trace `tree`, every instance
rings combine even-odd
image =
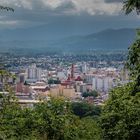
[[[77,140],[100,140],[102,139],[101,136],[102,131],[99,125],[98,121],[90,117],[86,117],[86,118],[81,119],[81,123],[79,127],[79,131],[80,129],[79,134],[80,139]]]
[[[82,97],[86,97],[85,98],[90,96],[94,97],[94,98],[98,96],[98,92],[94,90],[95,91],[87,92],[82,93]]]
[[[140,0],[126,0],[124,3],[124,9],[126,14],[128,14],[133,11],[135,10],[137,13],[138,14],[140,14]]]
[[[58,79],[52,79],[52,78],[48,80],[48,84],[60,84],[62,82]]]
[[[103,139],[106,140],[117,140],[121,139],[126,140],[139,140],[140,136],[140,116],[139,118],[140,110],[140,92],[137,92],[134,97],[131,94],[134,83],[129,83],[128,85],[116,88],[111,91],[109,99],[105,105],[101,116],[101,126],[103,133]]]
[[[132,94],[135,95],[136,92],[140,91],[140,29],[137,30],[138,36],[138,37],[136,41],[134,43],[129,49],[128,61],[127,62],[127,67],[130,71],[130,73],[132,80],[136,81],[135,82],[135,85],[134,85]],[[137,14],[140,14],[140,0],[127,0],[124,4],[124,9],[126,13],[127,14],[128,14],[134,10],[136,10]]]
[[[73,104],[72,102],[72,107],[73,113],[81,118],[89,116],[94,117],[99,116],[101,112],[101,107],[89,104],[85,102],[74,102]]]
[[[89,118],[83,119],[84,120],[79,119],[79,117],[73,114],[71,110],[71,106],[70,102],[66,102],[61,98],[57,98],[59,99],[53,99],[47,102],[42,102],[37,104],[32,108],[22,108],[15,102],[8,102],[11,100],[7,99],[4,103],[3,106],[0,111],[1,111],[0,116],[0,139],[13,140],[21,139],[24,140],[36,140],[34,139],[43,140],[75,140],[73,139],[80,140],[84,140],[91,139],[95,138],[96,140],[100,139],[100,128],[95,121]]]
[[[44,103],[39,104],[36,106],[35,107],[35,111],[38,115],[37,114],[38,117],[37,122],[41,122],[40,123],[36,125],[38,126],[37,128],[40,136],[38,136],[44,138],[42,139],[53,140],[75,140],[73,139],[80,140],[84,140],[96,138],[94,139],[98,140],[100,136],[100,134],[99,127],[94,120],[90,119],[91,118],[83,119],[81,121],[81,119],[73,114],[71,110],[71,104],[70,102],[66,102],[61,98],[57,98],[59,99],[52,99],[51,101]]]
[[[7,7],[0,5],[0,10],[5,10],[14,12],[14,9],[9,7]]]
[[[129,68],[131,78],[135,83],[133,90],[132,94],[133,93],[134,94],[139,91],[140,91],[140,87],[139,89],[140,85],[140,30],[138,30],[138,35],[137,39],[129,49],[128,57],[127,66],[128,70]]]

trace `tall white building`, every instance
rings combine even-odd
[[[95,76],[94,78],[93,76],[92,83],[93,90],[95,90],[103,92],[108,92],[113,86],[113,78],[105,76]]]
[[[86,74],[88,70],[87,65],[85,62],[82,64],[82,73],[85,73]]]
[[[41,73],[42,73],[41,69],[36,67],[36,64],[32,64],[32,65],[28,67],[26,71],[27,75],[27,79],[34,80],[41,80]]]

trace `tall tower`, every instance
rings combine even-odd
[[[72,64],[71,71],[71,79],[74,79],[74,64]]]

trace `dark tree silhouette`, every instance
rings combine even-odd
[[[126,14],[128,14],[132,12],[132,11],[136,11],[138,15],[139,13],[140,15],[140,0],[126,0],[124,3],[124,9]]]
[[[5,10],[14,12],[14,9],[10,7],[7,7],[0,5],[0,10]]]

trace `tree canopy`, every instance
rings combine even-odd
[[[81,118],[89,116],[94,117],[96,117],[100,115],[101,111],[101,107],[100,106],[96,106],[92,104],[89,104],[85,102],[76,102],[72,103],[72,109],[73,113]]]
[[[138,15],[139,13],[140,15],[140,0],[126,0],[124,3],[124,9],[126,14],[128,14],[132,12],[132,11],[136,11]]]
[[[136,83],[135,84],[133,88],[133,92],[132,93],[134,94],[139,91],[140,91],[140,30],[136,31],[138,32],[137,39],[133,44],[130,48],[129,46],[128,60],[127,63],[127,67],[130,72],[130,76],[131,80],[132,80]]]
[[[91,97],[91,96],[95,98],[96,97],[98,96],[98,92],[94,90],[94,91],[87,92],[83,92],[82,94],[83,95],[81,96],[86,98],[87,97]]]
[[[101,126],[103,134],[103,139],[106,140],[122,140],[120,139],[127,140],[139,140],[140,136],[140,116],[139,118],[140,110],[140,92],[137,92],[134,97],[131,93],[134,85],[133,83],[129,83],[128,85],[116,88],[111,91],[109,99],[105,105],[101,116]]]
[[[0,101],[1,104],[0,107],[0,139],[5,140],[3,139],[10,140],[16,140],[20,139],[25,140],[36,140],[34,139],[43,140],[88,140],[86,139],[93,140],[100,140],[100,128],[95,120],[88,118],[81,119],[77,116],[73,114],[71,110],[71,106],[70,102],[66,102],[61,98],[53,99],[47,102],[43,102],[36,104],[33,108],[29,108],[25,107],[23,108],[15,102],[9,102],[11,98],[10,96],[4,95],[6,96],[1,96]]]
[[[0,10],[5,10],[14,12],[14,9],[13,8],[0,5]]]

